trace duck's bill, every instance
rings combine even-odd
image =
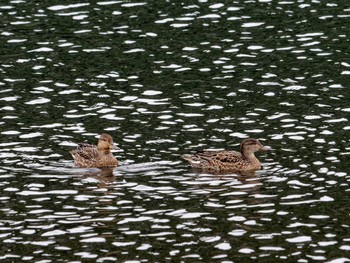
[[[110,146],[110,149],[118,152],[123,152],[124,150],[120,148],[114,144]]]
[[[274,150],[269,146],[264,146],[260,149],[264,151],[269,151]]]

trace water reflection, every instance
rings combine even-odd
[[[97,169],[95,170],[93,169],[86,171],[82,174],[77,174],[78,177],[83,179],[84,181],[91,182],[98,182],[97,186],[100,188],[106,188],[115,183],[116,179],[116,177],[113,172],[114,169],[111,167],[107,167],[105,168]]]

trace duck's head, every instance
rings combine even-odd
[[[99,137],[98,144],[98,149],[103,150],[110,150],[115,149],[114,143],[113,142],[113,138],[108,134],[104,133]]]
[[[245,139],[241,144],[240,149],[241,153],[250,154],[259,151],[266,151],[271,150],[271,147],[262,145],[258,139],[248,138],[249,139]]]

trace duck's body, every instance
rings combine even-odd
[[[241,152],[231,151],[203,151],[192,154],[183,155],[182,158],[190,163],[191,167],[207,170],[219,172],[236,171],[236,172],[243,171],[252,171],[261,169],[261,164],[259,160],[255,157],[255,152],[265,150],[269,150],[270,148],[262,145],[257,139],[245,139],[241,144]]]
[[[85,168],[96,167],[103,167],[118,166],[118,161],[111,152],[114,147],[113,140],[111,136],[107,134],[102,134],[99,139],[97,146],[88,144],[79,144],[76,150],[70,151],[76,165],[76,166]]]

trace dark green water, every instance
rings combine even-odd
[[[249,262],[256,260],[263,262],[350,262],[349,187],[349,94],[350,57],[349,46],[350,6],[348,1],[223,1],[219,3],[203,1],[159,1],[141,2],[119,1],[92,2],[15,0],[0,4],[0,139],[0,261],[16,262]],[[197,148],[237,150],[242,139],[248,137],[258,138],[275,150],[270,153],[259,154],[264,169],[250,176],[199,174],[190,169],[178,156]],[[113,171],[75,169],[69,153],[77,141],[95,143],[101,132],[108,132],[125,152],[115,153],[123,165]]]

